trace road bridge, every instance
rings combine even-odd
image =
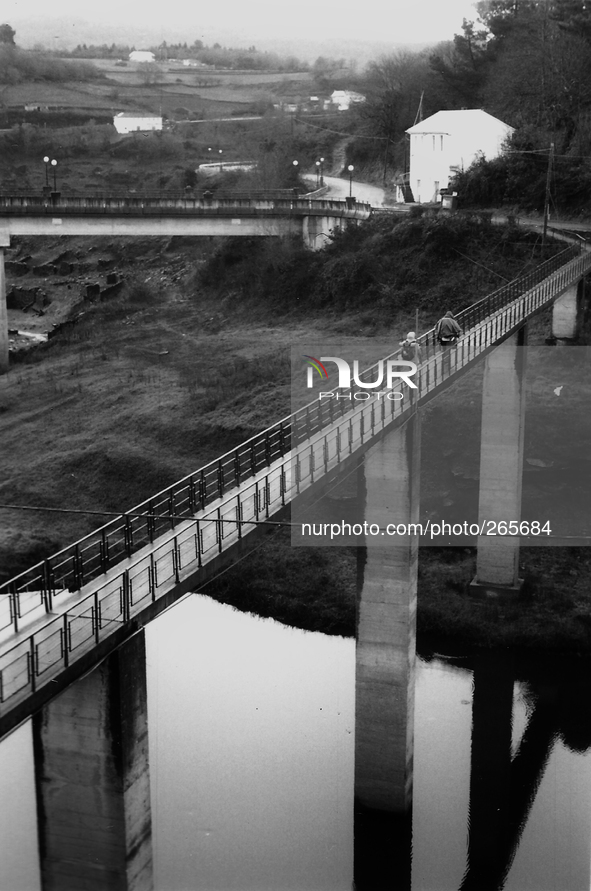
[[[298,197],[295,193],[281,197],[218,196],[207,192],[200,196],[174,193],[68,196],[56,192],[46,195],[0,195],[0,244],[6,247],[11,236],[51,235],[166,236],[178,235],[209,236],[283,236],[291,234],[302,235],[306,244],[316,250],[324,243],[319,237],[345,222],[356,222],[367,219],[371,212],[371,205],[353,200],[318,199]]]
[[[371,205],[351,200],[314,199],[297,197],[295,190],[292,195],[226,195],[219,197],[206,191],[201,197],[177,193],[65,196],[57,192],[25,195],[0,195],[0,374],[8,368],[8,330],[4,252],[13,236],[194,236],[284,237],[291,235],[301,236],[305,245],[312,250],[321,249],[334,229],[367,219],[371,212]]]

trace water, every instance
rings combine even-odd
[[[267,619],[258,619],[203,598],[191,597],[147,628],[148,694],[156,891],[203,889],[210,891],[313,891],[335,891],[351,887],[353,810],[354,641],[291,629]]]
[[[167,891],[350,891],[353,879],[354,641],[291,629],[232,610],[205,597],[190,596],[146,628],[148,703],[155,890]],[[417,661],[415,696],[412,891],[451,891],[505,887],[506,891],[576,891],[589,888],[591,849],[591,713],[584,665],[514,663],[508,655],[484,660],[437,658]],[[36,891],[40,888],[31,726],[28,722],[0,744],[0,891]]]

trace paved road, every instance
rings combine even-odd
[[[358,201],[366,202],[378,207],[383,205],[384,199],[385,189],[353,180],[351,192]],[[324,184],[329,187],[327,197],[339,199],[343,199],[349,196],[350,188],[349,180],[337,177],[323,176]],[[305,174],[306,180],[311,183],[315,188],[316,180],[315,175]]]

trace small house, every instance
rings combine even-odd
[[[124,135],[132,132],[161,131],[163,127],[163,120],[161,116],[152,116],[140,113],[131,113],[121,112],[114,116],[113,123],[118,133]]]
[[[410,168],[409,183],[415,203],[439,202],[441,190],[447,188],[455,172],[467,169],[480,154],[489,160],[501,155],[506,140],[515,129],[481,109],[463,109],[459,110],[442,110],[411,127],[406,131],[410,136]]]
[[[365,102],[366,98],[364,95],[350,90],[335,90],[331,95],[330,101],[334,105],[336,105],[339,111],[348,110],[351,106],[353,104]]]
[[[138,63],[149,62],[155,62],[155,54],[150,51],[132,51],[129,55],[129,61]]]

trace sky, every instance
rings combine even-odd
[[[284,0],[227,0],[223,2],[195,3],[188,0],[103,0],[99,3],[85,3],[78,0],[3,0],[0,14],[1,20],[22,28],[24,23],[54,19],[58,25],[53,40],[63,39],[76,33],[81,20],[124,27],[127,34],[130,25],[161,31],[164,40],[168,31],[186,29],[187,35],[193,38],[204,36],[209,42],[217,30],[222,35],[231,32],[247,40],[256,38],[301,39],[307,37],[313,41],[330,37],[354,40],[383,41],[397,43],[425,43],[450,39],[460,30],[463,17],[476,18],[472,0],[362,0],[299,0],[289,3]]]

